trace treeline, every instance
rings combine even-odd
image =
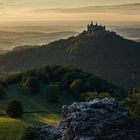
[[[66,91],[70,93],[74,98],[79,99],[82,97],[85,97],[85,95],[90,96],[88,95],[92,96],[92,93],[98,93],[96,94],[105,93],[109,93],[110,95],[119,99],[121,99],[127,96],[126,92],[122,89],[117,87],[112,84],[93,75],[82,71],[71,66],[50,65],[43,67],[38,68],[40,69],[35,69],[23,72],[11,74],[8,74],[0,83],[0,90],[2,91],[0,97],[3,97],[4,93],[4,88],[5,88],[10,85],[16,84],[20,84],[23,91],[26,93],[34,94],[39,93],[40,89],[40,84],[43,83],[47,85],[48,89],[50,92],[50,96],[53,96],[50,100],[56,99],[58,94],[59,93],[63,93],[63,91]],[[88,94],[83,94],[83,93],[87,93]]]

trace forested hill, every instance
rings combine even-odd
[[[69,66],[52,65],[48,65],[48,66],[41,67],[37,69],[34,69],[22,72],[14,73],[10,73],[6,75],[3,78],[0,82],[0,85],[5,88],[7,88],[10,86],[19,85],[19,86],[23,93],[31,95],[36,95],[36,93],[41,94],[40,91],[42,91],[41,87],[44,85],[48,88],[50,92],[45,92],[50,94],[54,94],[55,101],[59,96],[60,96],[64,94],[69,94],[75,99],[81,100],[85,100],[87,98],[93,98],[93,96],[96,96],[96,93],[101,95],[102,96],[106,97],[107,95],[121,99],[127,96],[127,92],[121,88],[118,87],[104,80],[89,73],[83,72],[82,70]],[[3,95],[1,91],[0,97],[6,97],[8,96],[4,94]],[[53,89],[54,93],[51,93]]]
[[[60,40],[50,43],[50,44],[22,50],[12,51],[8,53],[0,55],[0,71],[14,71],[25,70],[50,64],[56,64],[67,65],[71,64],[88,72],[90,72],[110,82],[128,89],[130,86],[130,80],[134,71],[140,71],[140,43],[135,42],[124,38],[118,35],[115,32],[96,30],[90,35],[88,31],[84,31],[76,37],[71,37],[67,39]],[[136,86],[140,86],[137,84],[140,83],[140,74],[138,73],[135,80]]]

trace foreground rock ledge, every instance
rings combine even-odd
[[[38,134],[40,135],[40,139],[45,140],[140,140],[138,122],[131,117],[127,109],[119,102],[109,98],[106,98],[101,100],[99,99],[95,99],[89,102],[76,102],[71,105],[66,105],[62,107],[62,113],[64,117],[64,120],[60,122],[58,126],[54,127],[50,126],[45,126],[39,129],[38,130]]]

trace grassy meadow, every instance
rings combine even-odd
[[[113,85],[104,80],[103,80],[88,73],[86,73],[78,69],[71,67],[65,67],[55,65],[57,66],[51,66],[41,67],[41,68],[5,76],[1,82],[0,93],[1,93],[0,104],[0,140],[19,140],[20,137],[26,129],[31,126],[38,127],[49,124],[50,125],[55,125],[62,119],[61,110],[62,106],[65,105],[72,104],[73,101],[86,101],[86,97],[94,98],[96,92],[100,92],[101,95],[107,93],[111,96],[118,97],[125,96],[124,90]],[[24,114],[21,118],[15,119],[8,118],[5,114],[9,103],[14,100],[18,100],[22,105]],[[93,95],[88,94],[89,91]],[[83,95],[82,93],[86,93]]]
[[[0,120],[0,140],[19,140],[19,139],[23,132],[28,126],[27,124],[22,121],[14,119],[3,117],[1,117]]]
[[[9,118],[6,116],[1,116],[0,119],[0,140],[18,140],[24,130],[29,126],[41,126],[47,124],[55,125],[62,119],[61,112],[61,108],[63,104],[68,104],[72,101],[66,99],[64,95],[61,99],[60,97],[60,104],[52,104],[47,101],[46,92],[46,87],[45,85],[41,85],[41,91],[33,96],[31,95],[27,95],[23,94],[19,85],[12,85],[7,88],[6,94],[6,98],[2,100],[0,100],[0,114],[5,114],[5,112],[7,105],[11,100],[15,99],[21,101],[25,113],[24,114],[22,118],[17,119],[13,119]]]
[[[6,95],[5,99],[1,100],[0,101],[0,114],[5,113],[6,108],[8,103],[12,100],[16,100],[14,99],[21,101],[21,102],[23,106],[24,112],[42,112],[48,114],[61,114],[61,109],[62,105],[71,103],[71,102],[70,98],[66,99],[64,94],[59,100],[61,102],[59,102],[55,104],[49,103],[47,100],[47,86],[42,84],[40,90],[40,92],[35,94],[35,95],[26,94],[22,92],[21,87],[17,84],[18,85],[14,84],[16,85],[9,86],[6,91]],[[66,96],[68,97],[68,93]]]

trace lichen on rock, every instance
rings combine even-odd
[[[39,134],[43,134],[42,139],[43,140],[125,140],[139,140],[140,138],[139,123],[132,117],[131,116],[128,111],[122,104],[122,103],[111,98],[107,98],[103,99],[95,99],[91,101],[87,102],[76,102],[71,105],[66,105],[62,107],[62,114],[64,118],[64,120],[59,123],[56,127],[46,126],[41,128],[38,132]]]

